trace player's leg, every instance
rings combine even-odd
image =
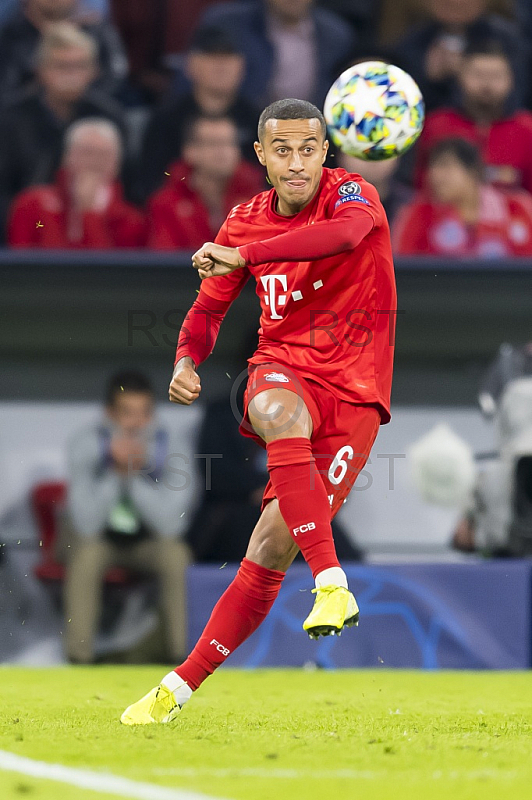
[[[163,678],[161,684],[136,703],[126,709],[121,718],[124,724],[132,725],[171,721],[203,681],[244,641],[255,631],[267,615],[277,596],[286,570],[297,553],[297,548],[289,534],[278,508],[277,501],[271,501],[264,509],[252,535],[252,541],[256,542],[255,560],[244,558],[235,578],[218,601],[204,630],[192,652],[185,662]]]
[[[274,388],[264,389],[250,399],[247,410],[249,420],[254,430],[266,443],[269,474],[274,493],[278,500],[281,513],[290,533],[308,564],[318,587],[332,584],[347,588],[347,581],[336,554],[331,526],[331,508],[325,486],[316,465],[312,444],[313,420],[301,394],[297,392],[292,388]]]
[[[380,413],[375,407],[351,404],[337,399],[330,394],[324,397],[322,408],[324,421],[312,444],[317,466],[330,502],[332,518],[340,510],[366,462],[380,426]],[[351,592],[344,611],[340,591],[329,586],[318,588],[315,605],[302,627],[314,638],[333,633],[340,635],[342,627],[358,623],[358,606]]]

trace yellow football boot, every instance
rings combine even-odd
[[[181,710],[181,706],[177,703],[174,693],[161,683],[138,701],[126,708],[121,717],[121,722],[126,725],[144,725],[158,723],[166,724],[173,721],[177,716]]]
[[[328,585],[312,590],[317,596],[312,610],[303,624],[303,628],[308,634],[310,638],[317,639],[321,636],[333,635],[335,634],[339,636],[343,628],[358,625],[359,615],[359,609],[353,594],[343,587],[332,585]]]

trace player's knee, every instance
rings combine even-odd
[[[310,415],[302,398],[294,392],[276,389],[262,392],[255,396],[249,403],[248,411],[251,423],[256,432],[267,441],[276,438],[281,438],[287,436],[302,436],[309,437],[312,429]]]

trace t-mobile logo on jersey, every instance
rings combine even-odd
[[[272,319],[282,319],[282,315],[279,314],[277,310],[277,306],[283,306],[286,304],[287,296],[286,294],[280,294],[276,296],[276,281],[279,281],[281,285],[280,287],[285,293],[287,290],[287,275],[267,275],[265,276],[261,276],[261,281],[266,293],[265,297],[264,297],[266,305],[268,305],[270,309]]]

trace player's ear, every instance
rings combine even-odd
[[[264,155],[264,151],[262,145],[260,141],[255,141],[254,144],[254,149],[258,159],[261,165],[265,167],[266,165],[266,161]]]
[[[325,163],[327,156],[329,148],[329,142],[326,138],[323,145],[323,151],[322,164]]]

